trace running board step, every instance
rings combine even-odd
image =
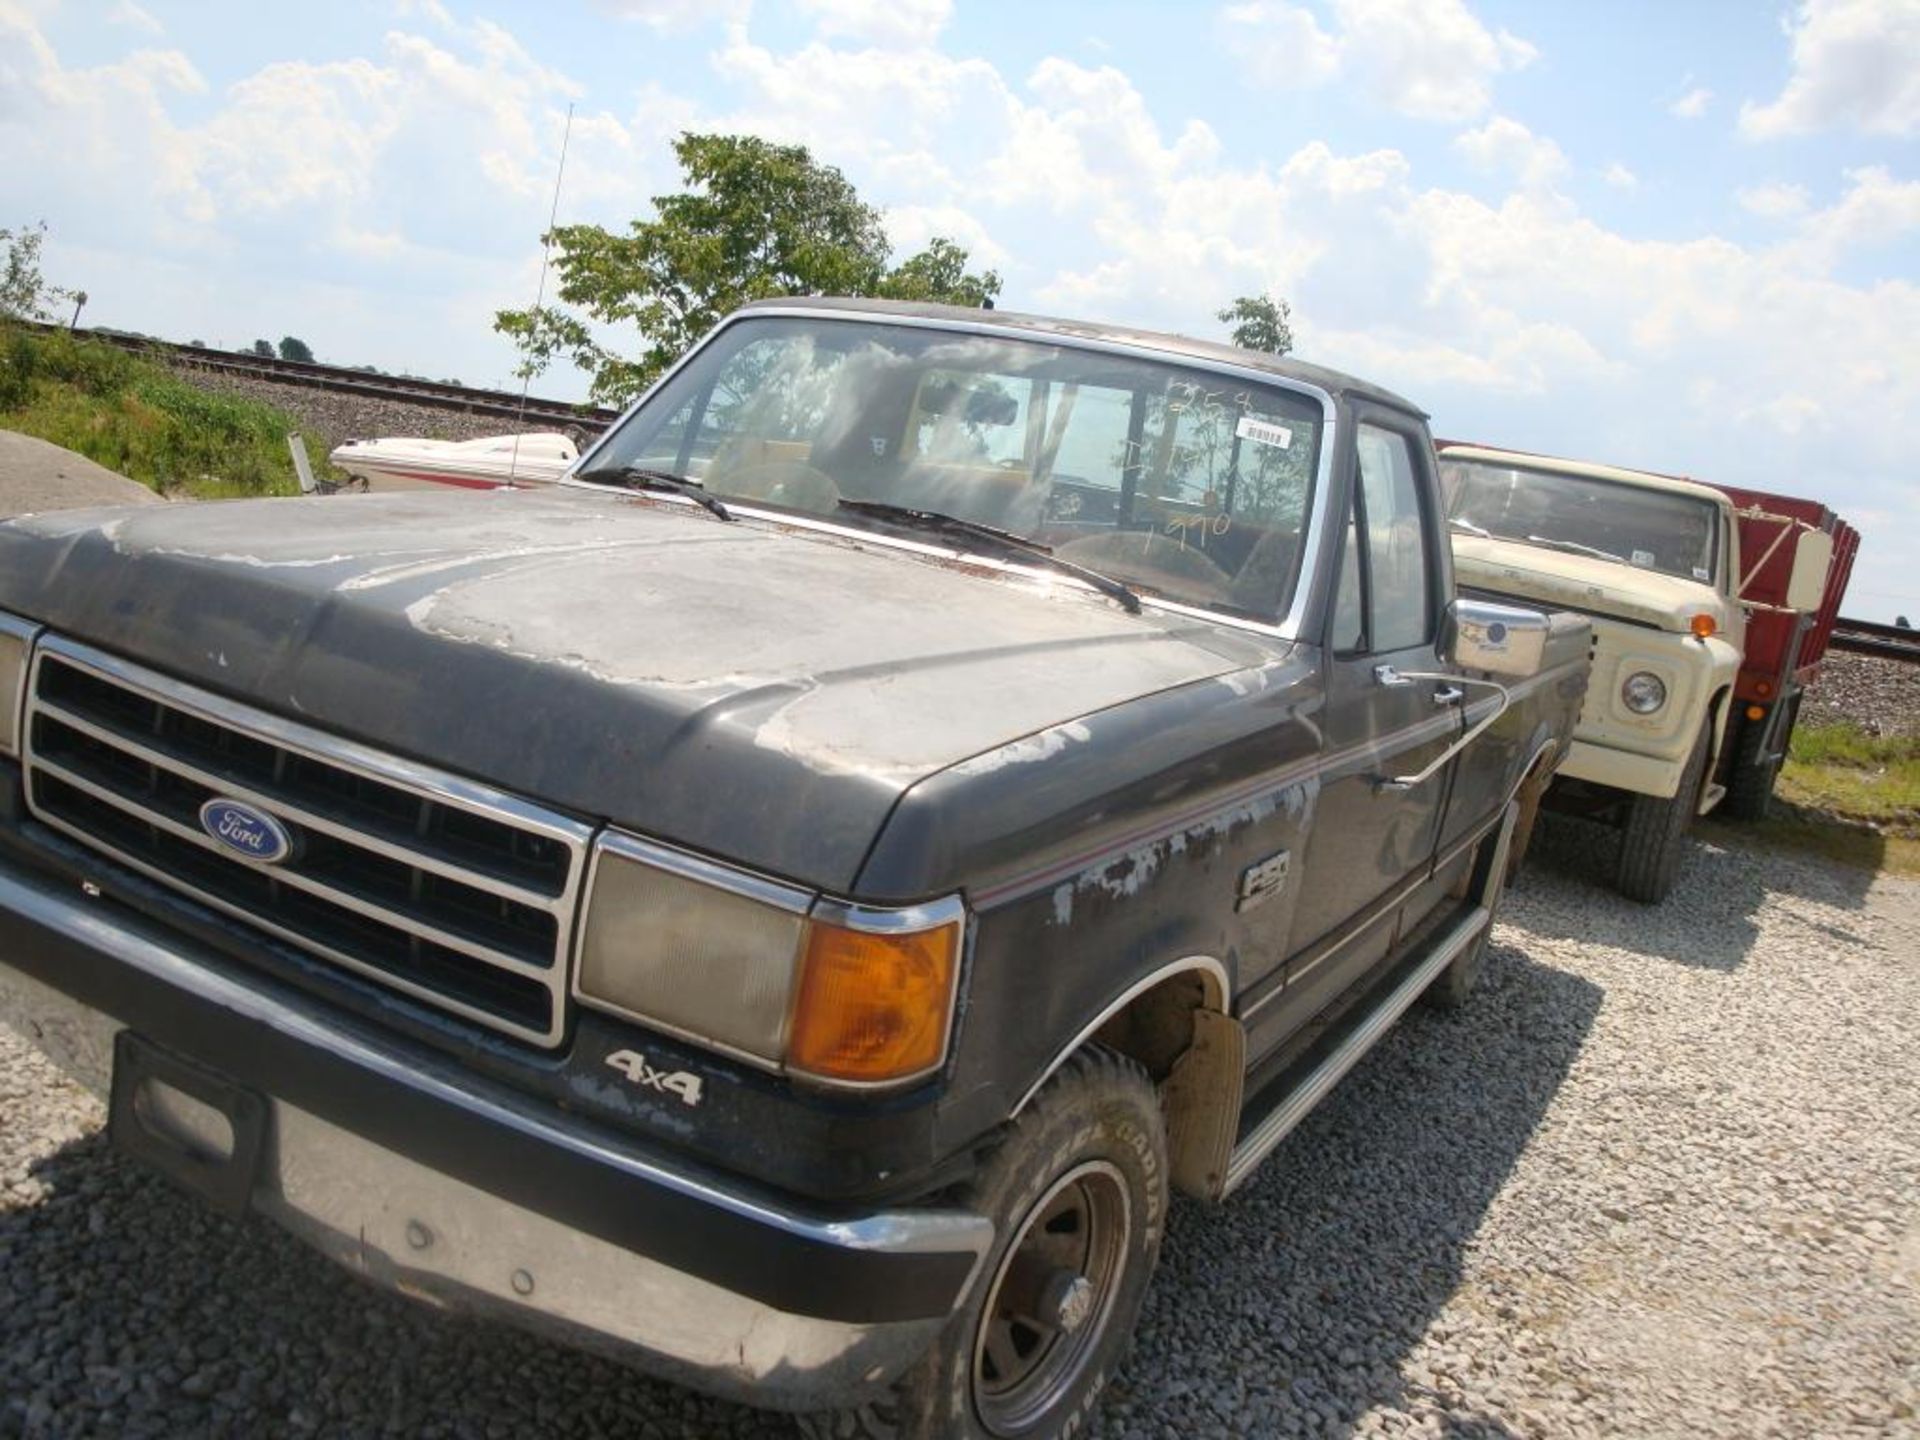
[[[1347,1030],[1343,1037],[1304,1073],[1266,1117],[1257,1124],[1235,1148],[1229,1160],[1222,1195],[1233,1192],[1273,1150],[1388,1031],[1392,1025],[1457,956],[1479,937],[1492,918],[1486,908],[1475,905],[1428,942],[1429,949],[1387,988],[1382,998]]]

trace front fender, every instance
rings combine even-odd
[[[1711,724],[1716,754],[1724,732],[1727,708],[1722,702],[1738,671],[1740,651],[1718,635],[1702,638],[1595,618],[1593,675],[1576,731],[1577,750],[1567,773],[1600,780],[1603,776],[1583,774],[1599,764],[1594,752],[1616,752],[1628,758],[1627,768],[1638,772],[1643,761],[1657,768],[1682,767],[1704,725]],[[1627,708],[1621,695],[1622,684],[1637,671],[1655,674],[1667,688],[1667,703],[1651,715],[1638,715]]]

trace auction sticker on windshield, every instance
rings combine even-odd
[[[1235,433],[1239,438],[1283,449],[1290,449],[1293,442],[1293,432],[1287,427],[1259,420],[1249,416],[1242,416],[1237,423]]]

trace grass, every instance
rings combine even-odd
[[[1797,726],[1776,787],[1777,806],[1763,829],[1769,838],[1843,861],[1906,876],[1920,877],[1920,736],[1876,737],[1846,723]]]
[[[58,444],[164,494],[204,499],[298,493],[298,483],[285,437],[302,427],[282,411],[253,400],[211,393],[187,383],[162,365],[119,348],[61,333],[41,334],[0,327],[0,426]],[[305,441],[316,475],[329,471],[324,453]]]

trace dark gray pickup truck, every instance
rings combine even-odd
[[[824,1434],[1054,1436],[1079,1429],[1125,1346],[1156,1260],[1171,1190],[1225,1197],[1420,994],[1464,999],[1501,893],[1514,817],[1565,752],[1588,678],[1583,620],[1457,599],[1424,416],[1394,394],[1326,370],[1186,339],[983,312],[801,300],[750,307],[715,330],[553,488],[472,495],[392,495],[49,515],[0,526],[0,1015],[108,1097],[111,1140],[221,1207],[265,1213],[376,1283],[616,1349],[691,1385],[802,1413]]]

